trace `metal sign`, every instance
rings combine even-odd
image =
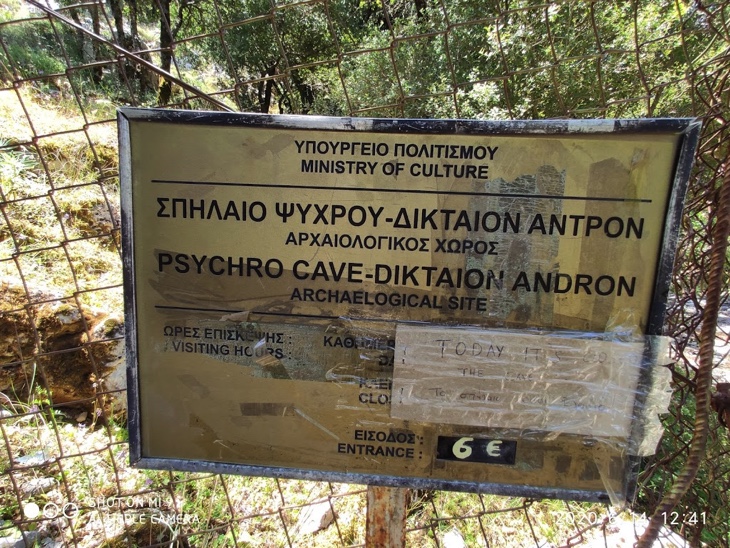
[[[661,328],[683,197],[700,126],[692,120],[659,120],[504,122],[358,119],[228,114],[127,108],[119,112],[128,357],[131,458],[137,466],[489,492],[514,495],[600,500],[625,497],[632,489],[632,455],[641,454],[655,430],[650,416],[656,340]]]

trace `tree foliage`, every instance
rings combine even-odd
[[[225,90],[227,99],[242,111],[345,115],[500,118],[607,117],[686,115],[693,110],[686,74],[700,61],[722,52],[723,42],[713,41],[712,8],[702,8],[688,0],[637,0],[608,6],[594,2],[537,3],[530,0],[502,0],[487,3],[476,0],[324,0],[306,3],[264,0],[107,0],[116,42],[158,64],[162,70],[216,91]],[[14,66],[24,76],[64,71],[66,57],[88,64],[107,54],[95,43],[92,55],[82,35],[63,30],[61,44],[46,22],[3,27],[3,67],[7,76]],[[166,105],[182,98],[172,81],[163,77],[155,91],[155,102]],[[74,20],[99,31],[99,17],[95,10],[75,7],[70,9]],[[116,78],[137,84],[140,91],[151,90],[138,68],[129,63]],[[100,68],[92,74],[94,86],[102,85]]]

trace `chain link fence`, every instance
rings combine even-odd
[[[727,304],[729,268],[722,254],[722,284],[714,289],[709,279],[711,257],[728,239],[712,234],[728,207],[718,195],[729,184],[730,6],[727,2],[670,1],[582,2],[399,0],[181,0],[57,2],[6,0],[0,4],[0,432],[0,546],[356,546],[365,544],[365,489],[361,486],[214,475],[129,470],[124,411],[125,390],[115,108],[121,105],[350,116],[511,119],[694,116],[703,120],[703,134],[687,199],[666,331],[675,341],[674,398],[658,453],[644,463],[633,511],[650,515],[669,494],[688,458],[697,475],[678,505],[660,519],[694,545],[730,546],[730,445],[727,426],[730,421],[730,311],[722,305],[717,323],[707,303]],[[406,539],[409,546],[573,546],[610,538],[619,520],[611,509],[596,505],[438,492],[410,492]],[[713,412],[694,404],[709,394],[698,373],[711,370]],[[715,344],[714,359],[700,367],[699,352]],[[692,438],[696,425],[710,432],[706,444]],[[716,338],[700,336],[702,320],[711,322]],[[699,445],[701,459],[689,458]]]

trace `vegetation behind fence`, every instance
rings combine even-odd
[[[121,105],[346,116],[511,119],[649,117],[699,117],[704,129],[687,199],[665,334],[674,339],[674,397],[658,453],[644,462],[633,510],[650,515],[667,495],[694,447],[701,450],[695,481],[664,522],[696,543],[730,546],[730,468],[728,432],[730,371],[727,358],[730,318],[706,313],[707,303],[728,301],[728,270],[725,254],[720,291],[708,296],[711,256],[728,238],[712,236],[719,219],[729,214],[718,193],[729,183],[730,3],[680,0],[576,1],[561,2],[449,0],[113,0],[76,3],[6,0],[0,4],[0,432],[0,540],[24,537],[28,544],[49,539],[72,546],[167,545],[174,541],[183,546],[357,545],[364,543],[364,490],[360,486],[129,470],[124,415],[123,333],[115,109]],[[593,528],[608,536],[613,518],[604,507],[435,492],[413,492],[410,502],[407,545],[440,546],[452,532],[471,546],[578,545]],[[695,405],[709,393],[698,372],[713,373],[713,413]],[[698,352],[717,342],[714,362],[699,364]],[[697,422],[710,432],[706,445],[691,440]],[[717,337],[699,337],[703,317]],[[309,529],[317,509],[325,521]]]

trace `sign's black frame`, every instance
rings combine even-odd
[[[322,481],[329,481],[422,489],[439,489],[525,497],[608,502],[608,495],[574,489],[508,485],[459,480],[455,481],[437,479],[261,466],[170,458],[144,457],[141,436],[140,391],[138,372],[138,345],[136,288],[134,250],[131,147],[129,129],[129,121],[138,121],[209,126],[248,127],[294,130],[317,130],[374,133],[440,135],[553,135],[558,136],[587,134],[611,136],[631,134],[673,133],[680,135],[680,144],[674,166],[674,174],[664,221],[664,228],[648,321],[645,335],[661,335],[670,288],[685,196],[701,131],[701,122],[691,118],[588,120],[505,121],[339,118],[311,116],[271,115],[130,108],[123,108],[118,111],[124,291],[125,299],[126,351],[130,461],[136,467],[152,469],[218,473]],[[630,457],[629,497],[634,493],[638,469],[638,458]]]

